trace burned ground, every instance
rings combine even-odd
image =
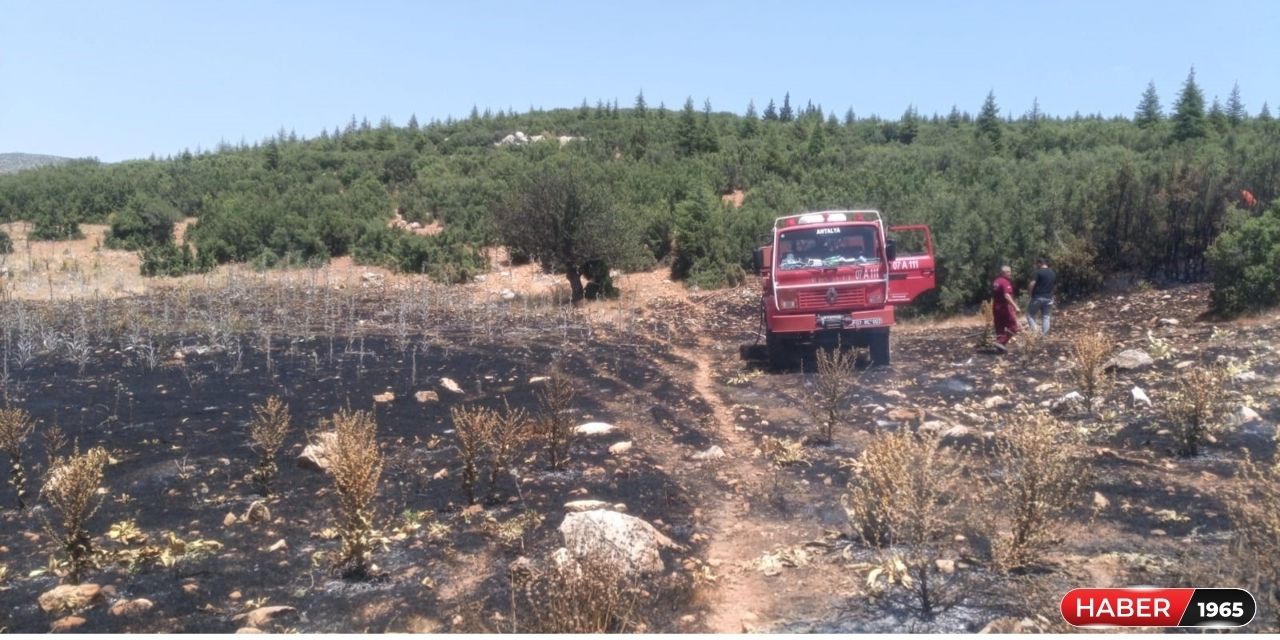
[[[759,449],[765,436],[800,440],[814,432],[809,369],[775,372],[740,356],[739,345],[755,340],[758,300],[749,289],[657,299],[618,319],[528,302],[482,304],[407,280],[342,289],[325,286],[249,287],[234,283],[206,289],[165,291],[119,300],[6,306],[6,398],[39,421],[26,458],[35,477],[48,465],[40,433],[57,424],[81,450],[98,444],[112,451],[101,507],[90,524],[98,546],[109,551],[138,547],[105,536],[111,525],[132,520],[153,545],[170,533],[184,542],[168,566],[154,558],[105,563],[85,581],[109,587],[108,601],[80,611],[85,631],[233,631],[244,624],[233,617],[268,604],[298,609],[267,628],[307,631],[506,631],[514,628],[508,566],[520,556],[542,558],[558,547],[565,502],[586,497],[624,506],[684,546],[666,558],[684,591],[650,611],[647,628],[659,630],[978,630],[997,617],[1028,618],[1052,628],[1056,594],[1077,586],[1176,584],[1228,544],[1233,527],[1222,499],[1244,449],[1260,460],[1272,459],[1278,407],[1274,317],[1225,324],[1201,320],[1207,294],[1203,287],[1137,291],[1068,307],[1056,318],[1053,338],[1002,358],[974,350],[981,328],[969,322],[908,323],[894,333],[894,366],[859,370],[849,418],[830,445],[805,445],[808,463],[774,470]],[[979,462],[1015,407],[1047,407],[1071,391],[1069,340],[1098,327],[1117,343],[1160,356],[1150,367],[1109,377],[1100,409],[1064,413],[1064,424],[1087,432],[1093,474],[1062,543],[1034,571],[999,577],[976,552],[953,574],[972,596],[932,619],[922,619],[893,590],[871,593],[867,578],[875,553],[852,539],[841,500],[851,472],[845,463],[865,448],[873,432],[941,426]],[[466,511],[448,410],[463,404],[536,408],[537,381],[554,359],[576,380],[575,421],[614,423],[614,434],[576,437],[569,468],[553,472],[531,447],[499,489],[499,500]],[[334,549],[331,482],[324,474],[295,467],[294,460],[324,418],[343,407],[374,410],[387,464],[375,509],[387,543],[373,554],[378,576],[366,582],[342,579],[321,555]],[[47,566],[56,549],[43,528],[44,505],[19,513],[7,488],[0,493],[1,628],[44,632],[56,617],[41,611],[36,599],[61,581]],[[1160,412],[1180,371],[1218,363],[1231,368],[1234,410],[1246,404],[1261,416],[1219,434],[1199,457],[1182,458]],[[284,398],[295,418],[271,497],[262,499],[245,478],[256,461],[245,434],[254,407],[272,394]],[[155,605],[142,616],[110,615],[110,604],[138,597]],[[526,531],[501,526],[532,512],[542,521]],[[1152,408],[1130,401],[1134,385],[1150,395]],[[270,517],[247,518],[261,499]],[[630,450],[611,455],[610,445],[630,441]]]

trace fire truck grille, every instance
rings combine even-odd
[[[813,289],[801,290],[797,292],[797,306],[799,310],[816,310],[833,307],[840,307],[861,306],[866,304],[866,293],[864,288],[856,288],[847,287],[834,289],[836,293],[834,303],[829,303],[828,289]]]

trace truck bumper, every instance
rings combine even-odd
[[[786,314],[775,314],[768,321],[770,333],[785,335],[790,338],[803,339],[821,333],[843,331],[854,331],[866,329],[886,328],[894,324],[894,307],[889,306],[882,309],[859,311],[836,311],[820,313]]]

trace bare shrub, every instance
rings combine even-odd
[[[1264,621],[1273,631],[1280,627],[1280,468],[1258,464],[1247,456],[1238,465],[1236,482],[1227,485],[1223,501],[1232,522],[1233,536],[1230,548],[1231,562],[1224,562],[1215,556],[1213,564],[1219,567],[1230,567],[1237,575],[1225,576],[1227,583],[1244,587],[1259,598],[1258,611],[1260,616],[1267,612],[1269,619]]]
[[[922,615],[928,620],[939,610],[952,605],[958,596],[954,577],[941,574],[936,564],[950,545],[955,545],[955,534],[966,528],[967,505],[970,488],[962,485],[962,464],[956,452],[943,448],[938,434],[878,433],[865,451],[849,465],[852,472],[845,500],[845,508],[854,532],[870,545],[884,548],[885,568],[868,579],[873,585],[880,575],[893,575],[893,582],[911,593]]]
[[[1095,400],[1099,395],[1105,376],[1105,366],[1113,348],[1113,344],[1109,338],[1099,330],[1078,335],[1071,341],[1071,358],[1075,366],[1071,373],[1085,398],[1090,413],[1094,412]]]
[[[503,473],[510,469],[513,462],[523,450],[530,437],[531,426],[528,415],[524,410],[512,408],[504,402],[504,409],[494,415],[488,439],[484,444],[488,452],[489,466],[489,502],[497,502],[498,485]]]
[[[451,409],[451,413],[457,449],[462,460],[462,469],[460,475],[461,482],[468,504],[476,504],[475,488],[479,477],[479,467],[485,451],[486,443],[492,436],[498,416],[491,410],[481,406],[471,407],[460,406]]]
[[[832,443],[835,428],[845,422],[848,411],[848,399],[853,387],[856,352],[839,348],[827,350],[819,348],[816,354],[816,367],[814,401],[815,418],[820,426],[818,437],[822,443]]]
[[[330,470],[339,499],[338,530],[343,545],[337,563],[348,577],[361,578],[367,576],[371,568],[371,557],[375,538],[372,503],[377,491],[384,460],[376,438],[376,423],[371,412],[343,410],[337,412],[330,420],[335,435],[333,451],[330,457]]]
[[[34,423],[28,413],[23,409],[11,407],[0,409],[0,448],[10,459],[10,469],[8,482],[15,491],[18,509],[26,509],[26,479],[22,454],[27,439],[34,428]]]
[[[59,458],[49,470],[41,494],[60,519],[60,528],[55,528],[46,518],[45,527],[50,537],[57,541],[66,557],[70,580],[74,583],[78,582],[86,569],[91,568],[93,561],[93,551],[92,538],[87,529],[88,522],[101,504],[96,498],[103,481],[105,467],[110,457],[104,449],[95,447],[82,454],[75,452],[66,458]]]
[[[991,300],[986,300],[981,303],[978,314],[982,323],[982,328],[977,337],[975,345],[978,349],[988,350],[996,348],[997,343],[994,328],[994,317],[993,304]]]
[[[1178,454],[1191,457],[1198,453],[1201,445],[1211,434],[1222,427],[1226,413],[1225,388],[1228,377],[1225,371],[1216,368],[1208,369],[1195,369],[1179,377],[1174,393],[1165,404],[1165,415],[1178,441]]]
[[[269,485],[278,472],[276,457],[282,447],[290,426],[290,416],[288,408],[278,396],[270,396],[263,405],[254,406],[254,417],[249,425],[249,435],[251,447],[258,452],[259,460],[250,477],[261,494],[265,495],[269,494]]]
[[[588,553],[576,559],[564,557],[553,558],[541,567],[528,566],[513,567],[512,576],[513,604],[512,631],[531,633],[618,633],[639,632],[646,629],[644,617],[657,589],[647,588],[638,577],[619,571],[606,551]]]
[[[1071,509],[1085,499],[1083,488],[1088,479],[1087,449],[1084,441],[1077,431],[1048,416],[1039,413],[1019,416],[1007,426],[995,446],[996,471],[991,480],[992,511],[1006,517],[1010,532],[1008,536],[996,536],[991,543],[995,569],[1004,572],[1033,565],[1041,559],[1046,551],[1062,541],[1058,534]]]
[[[550,466],[554,469],[561,469],[567,463],[574,427],[572,413],[572,403],[575,396],[575,391],[572,379],[561,369],[559,363],[554,363],[547,373],[542,389],[538,394],[540,414],[536,422],[537,434],[542,443]]]

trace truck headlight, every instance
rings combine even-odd
[[[880,304],[884,302],[884,292],[878,288],[869,292],[867,296],[867,302],[870,304]]]
[[[795,292],[780,292],[778,295],[778,303],[779,309],[794,309],[797,305],[797,300]]]

